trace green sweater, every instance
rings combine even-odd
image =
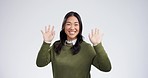
[[[50,48],[50,44],[48,44],[44,42],[42,45],[37,57],[36,63],[38,67],[43,67],[47,65],[51,62],[52,63],[53,77],[54,78],[90,78],[90,73],[91,65],[93,65],[97,68],[102,71],[107,72],[111,70],[111,64],[107,55],[101,43],[97,45],[92,47],[92,46],[84,41],[80,44],[81,48],[78,54],[74,55],[72,53],[70,49],[72,46],[65,45],[63,46],[61,51],[59,55],[54,52],[53,47],[52,45]]]

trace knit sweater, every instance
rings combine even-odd
[[[107,72],[111,70],[111,64],[109,59],[101,43],[100,43],[97,45],[92,47],[90,44],[84,41],[80,44],[81,48],[78,54],[73,55],[71,50],[69,49],[73,46],[65,45],[63,46],[61,50],[60,54],[58,54],[53,50],[53,46],[49,46],[52,44],[48,44],[44,42],[43,43],[37,57],[36,63],[38,67],[43,67],[47,65],[51,62],[52,64],[53,78],[90,78],[90,75],[91,65],[93,65],[97,68],[102,71]]]

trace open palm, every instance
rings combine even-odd
[[[41,30],[42,34],[43,34],[43,38],[45,42],[51,42],[53,39],[55,35],[54,27],[50,28],[50,26],[48,26],[48,29],[45,25],[45,32]]]
[[[93,29],[89,35],[89,38],[92,44],[95,45],[99,44],[102,40],[103,34],[98,30],[100,29],[95,28],[94,31]]]

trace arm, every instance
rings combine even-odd
[[[36,64],[38,67],[42,67],[48,65],[50,63],[51,59],[49,58],[51,57],[50,54],[51,56],[50,52],[51,54],[50,48],[50,44],[43,42],[43,43],[40,49],[37,57]]]
[[[99,29],[96,28],[95,30],[92,30],[91,34],[89,36],[90,41],[91,41],[94,46],[94,51],[95,49],[96,54],[93,60],[93,65],[102,71],[107,72],[111,70],[111,64],[109,59],[102,45],[101,40],[102,42],[103,33],[100,32]]]
[[[106,52],[105,51],[101,43],[97,44],[99,45],[94,46],[94,50],[96,51],[96,55],[93,60],[93,65],[100,70],[105,72],[109,72],[111,69],[111,64]]]
[[[47,27],[49,28],[45,27],[45,32],[43,31],[41,31],[43,36],[44,41],[39,52],[37,57],[36,64],[38,67],[42,67],[47,65],[51,60],[51,57],[50,59],[51,55],[51,53],[50,55],[51,51],[50,48],[51,50],[50,44],[53,39],[55,35],[54,27],[52,27],[52,30],[50,26]]]

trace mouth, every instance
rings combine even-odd
[[[69,31],[70,36],[71,35],[73,35],[77,32],[75,31]]]

